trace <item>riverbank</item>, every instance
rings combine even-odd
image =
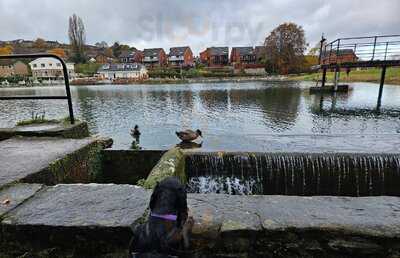
[[[345,72],[341,72],[340,82],[368,82],[379,83],[381,76],[381,69],[373,68],[374,69],[360,70],[352,70],[348,76]],[[400,68],[397,67],[387,68],[385,83],[390,84],[400,85]],[[312,74],[292,75],[288,77],[288,80],[303,81],[314,81],[321,80],[322,76],[322,73],[314,73]],[[327,72],[327,82],[333,82],[334,78],[334,72]]]
[[[206,83],[212,83],[235,82],[247,82],[270,81],[283,81],[287,80],[287,76],[266,76],[262,77],[258,76],[246,77],[229,77],[207,78],[169,79],[164,78],[162,79],[152,79],[136,81],[126,81],[126,82],[119,80],[118,82],[104,81],[94,81],[92,80],[88,83],[80,81],[78,82],[71,81],[70,84],[73,86],[83,86],[106,85],[112,84],[119,85],[147,85],[170,84],[183,84]],[[55,84],[31,85],[20,85],[16,84],[0,85],[0,89],[3,88],[27,88],[39,86],[42,87],[63,86],[64,84],[60,82],[59,84]]]

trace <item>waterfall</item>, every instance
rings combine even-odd
[[[188,177],[188,186],[189,192],[208,193],[248,194],[283,195],[302,195],[306,196],[319,195],[344,196],[376,196],[383,195],[400,196],[400,154],[333,154],[323,153],[319,154],[297,153],[213,153],[196,153],[186,156],[186,169]]]

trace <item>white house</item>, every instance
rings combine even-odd
[[[63,69],[60,61],[54,58],[39,58],[29,63],[30,67],[31,67],[32,75],[34,79],[50,79],[48,80],[55,79],[63,79]],[[71,79],[75,78],[75,76],[74,63],[66,63],[69,79]]]
[[[116,79],[130,79],[139,80],[148,78],[148,72],[145,66],[141,64],[133,63],[125,63],[121,64],[104,64],[98,71],[98,72],[102,78],[111,80]]]

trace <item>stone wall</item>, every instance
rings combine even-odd
[[[145,179],[166,151],[139,150],[141,151],[131,150],[118,150],[108,149],[101,152],[102,158],[102,175],[97,182],[102,183],[129,184],[136,184],[141,179]]]
[[[39,183],[47,185],[53,185],[61,183],[88,183],[98,181],[98,179],[102,177],[101,151],[106,148],[110,147],[112,144],[112,140],[108,138],[97,138],[85,146],[71,153],[66,154],[62,157],[54,161],[48,166],[39,172],[33,173],[20,180],[20,182],[31,183]]]

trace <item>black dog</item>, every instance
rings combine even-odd
[[[193,223],[193,219],[188,217],[187,196],[185,186],[181,184],[178,178],[174,177],[169,177],[157,184],[152,194],[150,202],[150,214],[147,223],[138,226],[134,231],[134,236],[131,242],[129,250],[130,254],[137,253],[132,256],[136,258],[153,257],[169,257],[178,256],[183,253],[180,250],[188,249],[189,245],[189,236]]]

